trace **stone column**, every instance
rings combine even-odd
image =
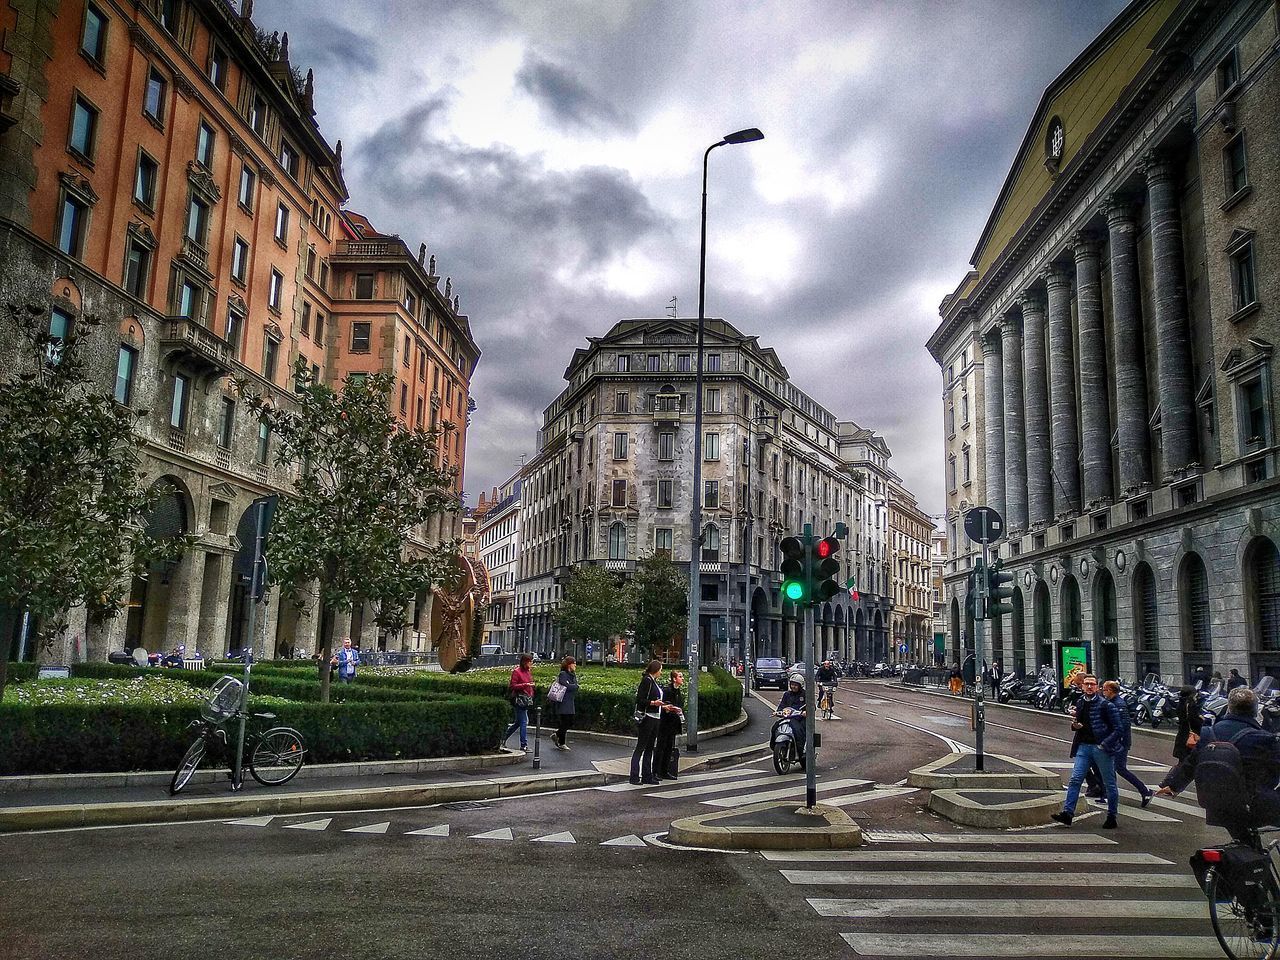
[[[1081,233],[1075,238],[1074,249],[1077,297],[1077,319],[1079,335],[1080,397],[1082,432],[1082,496],[1085,508],[1111,500],[1113,495],[1105,332],[1103,320],[1098,238],[1090,233]]]
[[[1108,198],[1104,209],[1108,220],[1113,323],[1113,347],[1117,417],[1119,476],[1120,496],[1128,496],[1150,481],[1149,419],[1145,357],[1138,264],[1136,215],[1132,203],[1124,197],[1113,195]]]
[[[1022,365],[1023,349],[1020,319],[1012,313],[999,319],[1002,345],[1002,394],[1004,437],[1003,449],[1005,462],[1004,497],[1008,512],[1005,517],[1007,529],[1014,531],[1026,530],[1028,523],[1026,442],[1025,433],[1025,415]]]
[[[1043,525],[1052,519],[1053,505],[1050,451],[1050,421],[1045,347],[1045,314],[1044,301],[1038,293],[1027,291],[1019,299],[1023,314],[1026,463],[1027,475],[1028,520],[1030,525]]]
[[[1000,337],[993,331],[981,339],[984,372],[985,444],[986,451],[985,464],[986,503],[1007,518],[1005,484],[1005,438],[1003,376]]]
[[[1048,297],[1048,316],[1049,336],[1048,361],[1050,366],[1052,437],[1052,484],[1055,518],[1078,513],[1081,507],[1079,476],[1079,439],[1076,402],[1074,351],[1071,306],[1071,282],[1069,268],[1054,263],[1045,274]]]
[[[227,652],[228,619],[231,593],[234,581],[234,554],[217,554],[209,552],[206,567],[207,571],[202,593],[201,614],[197,643],[199,651],[206,659],[224,656]]]
[[[1151,227],[1158,390],[1161,424],[1161,477],[1165,480],[1195,460],[1196,440],[1194,394],[1179,191],[1173,163],[1160,155],[1149,155],[1141,165],[1147,179]]]
[[[198,648],[200,614],[207,555],[204,550],[194,546],[187,549],[171,575],[168,611],[164,637],[160,639],[160,652],[167,653],[181,645],[185,647],[187,654],[193,654]]]

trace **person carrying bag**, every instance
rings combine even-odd
[[[512,670],[508,688],[508,697],[512,702],[514,713],[514,719],[507,729],[502,740],[503,747],[513,733],[518,729],[520,734],[520,745],[522,750],[528,751],[527,732],[529,711],[533,705],[534,686],[531,672],[532,656],[528,654],[522,654],[518,666]]]
[[[631,760],[630,784],[660,784],[659,780],[653,775],[653,755],[659,728],[664,693],[656,680],[662,666],[661,661],[655,659],[650,661],[637,689],[635,716],[637,723],[637,744]]]
[[[566,751],[570,749],[567,745],[567,730],[573,725],[576,711],[575,698],[579,683],[576,673],[576,659],[572,656],[566,656],[562,662],[561,669],[557,679],[547,691],[547,701],[554,704],[558,722],[554,737],[557,750]]]

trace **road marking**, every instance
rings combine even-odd
[[[804,795],[805,789],[803,785],[702,801],[704,805],[727,808],[748,805],[769,800],[777,800]],[[869,785],[872,781],[857,779],[840,779],[822,784],[820,790],[831,790],[846,787]]]
[[[718,780],[742,775],[742,770],[723,770],[697,774],[685,775],[680,779],[690,782]],[[607,792],[620,792],[651,789],[652,784],[632,784],[628,782],[589,788]],[[762,761],[756,760],[750,763],[758,763]]]
[[[762,772],[758,777],[730,782],[713,783],[646,794],[648,796],[670,799],[704,795],[744,787],[750,788],[773,782],[786,782],[804,779],[803,774],[780,777],[767,775]]]
[[[472,835],[468,838],[475,839],[513,840],[514,838],[510,827],[500,828]]]
[[[633,834],[601,842],[600,845],[623,846],[631,847],[640,846],[646,846],[645,841]]]
[[[341,832],[346,832],[364,834],[386,834],[390,826],[390,821],[346,829]]]
[[[532,842],[563,843],[576,844],[576,840],[570,832],[566,831],[541,837],[533,838]]]
[[[868,791],[836,797],[823,797],[820,802],[833,806],[841,806],[901,796],[918,792],[919,788],[882,787]]]
[[[827,899],[809,898],[808,902],[819,916],[864,919],[964,918],[969,919],[1013,918],[1028,919],[1050,918],[1077,919],[1082,917],[1081,904],[1078,900],[1038,899],[1023,900],[1005,899]],[[1151,900],[1089,900],[1087,914],[1091,922],[1102,919],[1150,919],[1175,920],[1208,918],[1207,905],[1201,897],[1194,900],[1167,901]]]
[[[863,835],[866,840],[874,842],[917,842],[921,843],[929,841],[924,833],[906,831],[896,831],[888,830],[884,831],[864,830]]]
[[[947,744],[952,753],[967,753],[974,752],[972,748],[934,731],[891,717],[884,717],[887,721],[899,724],[922,733],[935,737]]]
[[[324,831],[331,823],[333,818],[326,818],[318,820],[285,825],[284,829],[294,829],[316,831]]]
[[[930,842],[947,844],[1040,844],[1063,845],[1087,845],[1094,844],[1113,845],[1119,843],[1114,839],[1097,835],[1056,831],[1037,835],[1028,833],[1018,834],[928,834],[924,835]]]
[[[259,826],[264,826],[270,823],[275,818],[274,814],[265,816],[251,817],[225,821],[227,824],[236,825]]]
[[[1060,769],[1074,770],[1074,762],[1032,760],[1028,763],[1050,770]],[[1128,765],[1128,769],[1133,772],[1168,772],[1169,766],[1150,764]]]
[[[1122,803],[1118,805],[1117,811],[1118,815],[1143,822],[1177,823],[1183,822],[1175,818],[1166,816],[1149,811],[1136,806]],[[1105,809],[1107,802],[1089,799],[1088,804],[1096,808]]]
[[[413,836],[426,836],[445,837],[449,836],[450,828],[448,824],[440,824],[438,826],[409,831],[404,835]]]
[[[1187,875],[1148,873],[1081,872],[1017,871],[999,872],[955,871],[781,870],[782,875],[792,884],[890,886],[894,885],[971,886],[1023,885],[1030,886],[1134,887],[1199,887],[1194,877]],[[1072,946],[1071,953],[1089,954]]]
[[[1126,937],[1114,935],[1073,935],[1065,936],[1036,934],[894,935],[843,933],[842,937],[858,956],[887,957],[938,957],[961,958],[1034,957],[1059,957],[1065,954],[1117,958],[1158,958],[1162,960],[1183,960],[1187,958],[1221,958],[1221,951],[1216,938],[1200,936],[1160,936]]]
[[[787,851],[773,850],[762,851],[765,860],[781,862],[877,862],[891,864],[901,862],[968,863],[1070,863],[1083,862],[1111,865],[1128,864],[1174,866],[1173,862],[1150,853],[1122,853],[1094,851],[1087,852],[1054,850],[1042,851],[983,851],[948,849],[926,850],[902,850],[888,849],[847,851],[831,850]]]

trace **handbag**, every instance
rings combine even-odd
[[[516,709],[520,709],[527,710],[533,706],[533,699],[530,695],[522,693],[517,693],[514,698],[513,703]]]
[[[546,699],[551,702],[560,703],[562,702],[567,692],[567,686],[558,679],[549,687],[546,695]]]

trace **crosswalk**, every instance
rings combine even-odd
[[[703,772],[681,776],[678,781],[666,781],[661,786],[620,783],[593,788],[600,791],[620,793],[641,792],[643,797],[664,801],[690,801],[715,809],[728,810],[764,802],[805,799],[806,783],[803,771],[779,776],[769,767],[754,764],[727,770]],[[894,785],[883,785],[861,778],[822,776],[817,781],[817,798],[820,803],[831,806],[846,807],[882,800],[924,794],[916,788]]]
[[[1206,902],[1185,864],[1148,852],[1117,852],[1113,838],[1076,832],[942,834],[868,831],[871,843],[855,850],[765,851],[761,857],[783,885],[798,892],[816,919],[856,957],[1041,958],[1075,957],[1158,958],[1162,960],[1208,960],[1222,955],[1209,923]]]

